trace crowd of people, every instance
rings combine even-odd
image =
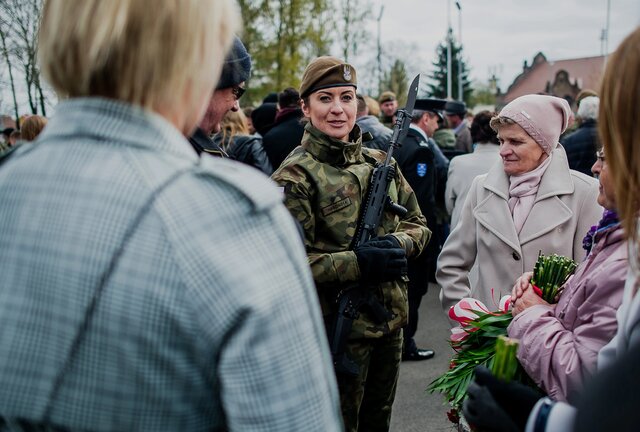
[[[539,94],[517,97],[498,112],[481,111],[470,117],[464,102],[419,97],[412,108],[402,109],[394,92],[386,90],[375,99],[358,91],[358,70],[346,61],[325,55],[308,63],[298,88],[288,87],[267,96],[258,107],[240,107],[251,76],[252,59],[241,39],[240,17],[231,0],[206,0],[204,9],[194,2],[160,2],[150,10],[138,1],[69,0],[45,2],[38,39],[40,70],[62,99],[50,120],[33,114],[4,129],[0,159],[0,317],[0,430],[154,430],[389,431],[401,361],[428,361],[436,352],[416,344],[420,304],[430,284],[438,284],[444,312],[465,296],[493,305],[503,294],[511,294],[513,319],[507,333],[521,341],[517,359],[542,393],[517,384],[498,381],[487,369],[478,369],[464,406],[464,417],[483,430],[514,431],[596,430],[604,421],[621,425],[634,414],[629,401],[613,405],[590,392],[605,390],[624,379],[616,370],[633,369],[638,362],[639,200],[638,108],[633,97],[640,86],[640,29],[631,34],[610,58],[600,91],[585,91],[578,99],[576,115],[565,99]],[[539,253],[564,255],[580,263],[574,276],[566,282],[556,305],[534,294],[530,274]],[[370,203],[372,178],[385,167],[385,200],[371,239],[355,242]]]

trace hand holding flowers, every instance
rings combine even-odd
[[[570,259],[556,255],[545,256],[540,253],[533,272],[524,273],[516,282],[511,294],[503,297],[499,303],[498,310],[492,312],[481,302],[472,298],[465,298],[461,300],[449,310],[449,317],[461,324],[452,330],[450,343],[455,352],[452,358],[449,370],[431,383],[427,389],[432,392],[436,391],[443,393],[455,412],[460,409],[476,366],[481,365],[493,369],[494,363],[497,370],[509,370],[513,375],[513,381],[530,384],[530,380],[514,358],[515,350],[514,345],[509,344],[508,354],[496,354],[496,340],[507,335],[507,328],[514,316],[520,313],[529,307],[540,304],[547,305],[557,302],[563,286],[576,267],[576,263]]]
[[[537,294],[530,282],[533,276],[533,272],[526,272],[517,280],[512,290],[511,299],[512,308],[511,312],[514,317],[529,307],[542,304],[543,305],[548,305],[550,304]]]

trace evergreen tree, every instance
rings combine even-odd
[[[436,49],[436,59],[432,64],[434,69],[432,73],[429,77],[431,81],[428,85],[428,91],[431,97],[440,98],[447,98],[447,44],[445,39]],[[468,105],[472,92],[471,83],[468,76],[469,70],[462,56],[462,46],[458,45],[451,37],[451,59],[452,81],[452,98],[459,101],[458,92],[458,73],[459,67],[462,67],[463,99]]]
[[[396,59],[389,70],[385,72],[380,87],[381,92],[384,91],[389,90],[395,93],[397,97],[399,107],[403,107],[406,101],[409,83],[409,78],[406,69],[405,63],[399,59]]]

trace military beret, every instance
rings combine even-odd
[[[392,101],[396,100],[396,94],[390,91],[385,91],[383,92],[382,92],[377,102],[381,104],[388,101]]]
[[[464,102],[454,101],[447,101],[445,106],[444,109],[446,114],[451,115],[457,115],[464,116],[466,113],[466,106]]]
[[[334,57],[326,56],[315,58],[306,68],[303,75],[299,93],[301,98],[305,98],[314,92],[321,89],[344,86],[352,86],[357,89],[356,71],[352,66]]]

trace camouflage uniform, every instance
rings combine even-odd
[[[362,147],[361,133],[357,124],[352,131],[349,143],[331,138],[308,123],[300,146],[291,153],[271,178],[284,187],[284,203],[303,228],[306,248],[326,324],[331,325],[335,317],[337,292],[361,279],[356,254],[349,249],[373,168],[386,157],[384,152]],[[338,377],[341,394],[343,415],[347,431],[358,430],[358,416],[361,430],[388,430],[392,402],[394,397],[402,346],[401,327],[407,323],[407,278],[397,281],[382,283],[374,289],[376,297],[393,317],[385,323],[376,323],[365,310],[353,324],[347,350],[350,356],[360,367],[360,378]],[[396,176],[388,192],[393,201],[407,208],[408,212],[403,218],[386,211],[378,232],[378,236],[393,233],[409,256],[418,256],[431,236],[414,194],[394,162]]]

